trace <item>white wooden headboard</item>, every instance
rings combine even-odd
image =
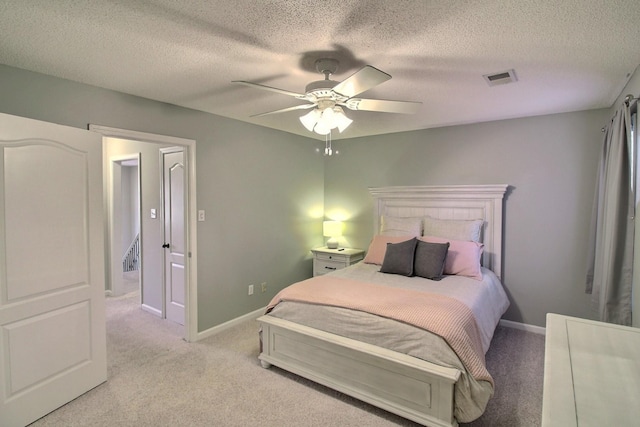
[[[380,220],[382,215],[401,217],[417,217],[428,216],[440,219],[484,219],[484,224],[482,234],[482,241],[484,245],[482,264],[493,271],[498,277],[502,277],[502,261],[503,201],[508,185],[504,184],[497,185],[459,185],[437,186],[403,186],[368,188],[374,200],[374,234],[378,234],[380,229]]]

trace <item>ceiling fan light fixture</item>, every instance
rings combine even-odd
[[[334,106],[332,107],[328,107],[321,110],[317,108],[302,116],[299,119],[306,129],[311,132],[315,132],[321,135],[326,135],[333,129],[337,128],[342,133],[353,121],[346,116],[342,108],[338,106]]]
[[[337,105],[334,109],[334,121],[340,133],[341,133],[354,121],[348,118],[344,113],[342,108]]]
[[[330,133],[332,128],[331,129],[330,124],[322,120],[321,120],[319,121],[318,121],[314,128],[315,132],[321,135],[326,135]]]
[[[316,109],[313,109],[313,110],[299,118],[301,122],[308,131],[313,132],[317,122],[320,117],[320,111]]]

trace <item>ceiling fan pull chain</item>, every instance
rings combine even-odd
[[[332,150],[331,141],[331,130],[329,133],[325,134],[325,150],[324,155],[327,156],[331,156],[333,152]]]

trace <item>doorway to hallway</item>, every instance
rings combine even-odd
[[[195,162],[195,141],[91,125],[90,129],[103,134],[105,159],[134,154],[139,155],[140,197],[140,258],[139,262],[141,282],[140,299],[141,309],[167,319],[168,303],[179,302],[182,307],[182,317],[184,325],[184,338],[188,341],[194,341],[197,336],[197,283],[196,264],[197,258],[195,252],[196,245]],[[164,225],[165,219],[162,185],[162,151],[170,150],[183,151],[183,158],[181,179],[182,193],[182,202],[173,206],[180,211],[184,223],[180,228],[182,232],[179,241],[184,260],[180,273],[173,263],[173,271],[169,272],[166,267],[166,233]],[[165,284],[168,273],[179,276],[182,288],[173,287],[168,294]],[[114,276],[114,264],[117,259],[121,270],[122,260],[112,254],[110,263],[112,276]],[[118,242],[118,237],[109,232],[112,242]]]

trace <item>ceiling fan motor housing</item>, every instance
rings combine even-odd
[[[335,87],[339,82],[334,81],[330,80],[318,80],[320,81],[315,81],[308,84],[305,89],[305,94],[308,100],[309,99],[313,102],[323,99],[327,99],[332,100],[336,102],[342,102],[348,98],[333,91],[333,87]]]
[[[315,61],[317,72],[324,74],[325,79],[312,82],[307,85],[305,89],[305,94],[311,102],[316,102],[320,100],[331,101],[333,105],[337,102],[343,102],[349,98],[331,90],[340,83],[329,79],[330,75],[334,73],[337,69],[339,64],[338,60],[329,58],[322,58]]]
[[[318,72],[325,75],[328,80],[328,75],[334,74],[338,68],[339,62],[338,60],[330,58],[323,58],[316,60],[315,65]]]

